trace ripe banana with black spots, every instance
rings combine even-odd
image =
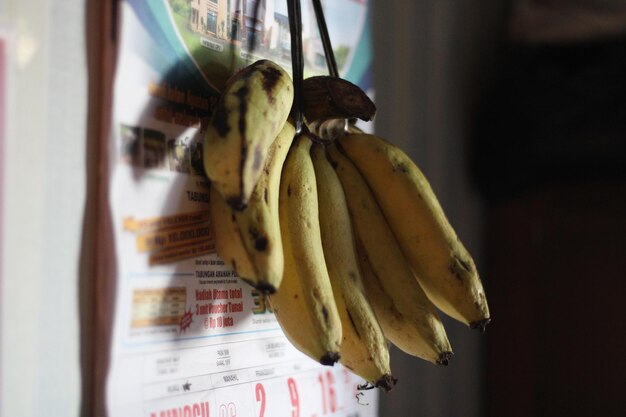
[[[368,134],[348,134],[339,139],[340,146],[366,179],[394,234],[426,294],[438,308],[451,317],[475,328],[483,329],[491,319],[483,287],[472,258],[459,239],[447,219],[429,183],[416,165],[402,150],[381,138]]]
[[[259,60],[233,75],[226,84],[205,135],[204,142],[204,165],[205,171],[212,184],[230,206],[238,210],[245,207],[261,174],[271,144],[286,122],[292,105],[294,92],[292,81],[288,74],[278,65],[268,60]]]
[[[323,249],[335,299],[341,319],[343,334],[341,346],[341,363],[373,385],[389,391],[396,382],[391,374],[387,342],[373,310],[365,294],[360,273],[349,213],[341,183],[327,158],[323,145],[314,145],[311,151],[318,189],[319,217]]]
[[[366,182],[354,165],[332,144],[327,150],[328,156],[342,184],[357,245],[363,281],[366,292],[386,337],[396,346],[407,353],[437,364],[447,364],[452,352],[445,330],[435,307],[425,294],[413,273]]]
[[[242,210],[234,210],[212,186],[211,193],[211,210],[213,221],[217,253],[239,276],[264,293],[274,293],[279,286],[282,279],[284,264],[279,222],[279,209],[278,205],[281,171],[295,133],[295,127],[288,121],[270,146],[264,168],[246,207]]]
[[[209,208],[211,217],[211,226],[215,242],[216,252],[229,267],[236,271],[239,276],[252,285],[256,285],[257,277],[250,254],[246,251],[239,225],[233,213],[233,209],[227,204],[215,187],[211,187]]]
[[[311,140],[304,133],[296,137],[288,154],[281,175],[279,204],[280,226],[285,262],[284,274],[281,285],[277,292],[268,297],[277,319],[288,339],[303,353],[325,365],[332,365],[339,359],[342,334],[342,325],[334,298],[322,245],[319,218],[317,185],[312,161],[310,156]]]

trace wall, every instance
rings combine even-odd
[[[78,293],[77,278],[85,192],[85,142],[87,103],[87,78],[84,37],[76,35],[84,33],[84,2],[72,0],[60,2],[37,0],[27,2],[10,0],[0,3],[0,23],[14,35],[14,60],[9,69],[13,77],[8,105],[10,114],[8,139],[4,146],[5,161],[0,166],[4,171],[4,215],[2,219],[2,255],[0,315],[0,415],[4,417],[55,416],[78,415],[80,396]]]

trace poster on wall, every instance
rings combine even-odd
[[[277,0],[125,0],[120,5],[121,24],[114,89],[113,112],[109,150],[109,203],[113,226],[116,283],[109,371],[105,404],[110,416],[177,416],[290,416],[313,417],[332,416],[373,417],[377,415],[377,392],[356,389],[364,381],[341,366],[325,367],[303,355],[289,343],[261,294],[238,277],[215,253],[209,214],[209,185],[202,168],[202,136],[220,92],[230,74],[260,58],[272,59],[291,73],[290,39],[286,2]],[[340,74],[367,91],[370,86],[370,52],[367,2],[363,0],[337,0],[323,2]],[[323,49],[311,4],[302,2],[305,76],[327,73]]]

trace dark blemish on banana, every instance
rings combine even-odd
[[[218,105],[212,121],[212,125],[214,126],[218,133],[221,138],[225,139],[226,135],[230,132],[230,127],[228,123],[228,113],[223,107],[223,105]]]
[[[353,282],[357,282],[357,275],[354,271],[350,271],[348,274],[351,279]]]
[[[263,80],[262,85],[268,96],[270,102],[273,103],[275,100],[273,93],[275,87],[282,75],[278,69],[271,67],[262,70]]]
[[[266,236],[261,234],[258,229],[252,227],[249,229],[249,233],[254,242],[254,246],[256,251],[261,251],[261,252],[266,250],[268,245],[268,240]]]
[[[450,273],[456,277],[459,281],[463,281],[463,277],[457,267],[456,262],[451,265],[450,265],[449,269]]]
[[[459,258],[456,258],[456,259],[463,269],[468,272],[472,272],[472,270],[469,264],[465,261]]]
[[[292,193],[292,190],[290,184],[287,189],[287,196],[290,197]]]
[[[239,112],[240,112],[238,125],[241,135],[245,135],[244,134],[246,127],[246,123],[245,116],[247,109],[247,97],[249,93],[249,88],[245,85],[240,88],[235,93],[239,100]]]
[[[472,272],[470,265],[466,262],[455,256],[453,261],[449,268],[449,270],[455,277],[461,281],[463,281],[467,274]]]
[[[266,250],[268,245],[268,241],[266,237],[260,237],[256,239],[255,240],[255,249],[258,251],[262,252]]]
[[[264,200],[266,204],[269,204],[268,194],[268,190],[266,188],[264,191]]]
[[[260,148],[261,147],[255,147],[254,152],[254,158],[252,166],[253,171],[257,171],[261,168],[261,164],[264,162],[263,153]]]
[[[351,311],[346,310],[348,317],[355,332],[358,338],[361,339],[361,336],[357,328],[353,318],[350,312]]]
[[[245,137],[246,136],[242,137],[242,142],[240,152],[240,168],[239,170],[240,174],[239,183],[239,190],[242,195],[244,191],[244,174],[243,176],[244,168],[244,164],[247,156],[248,148]],[[236,209],[241,211],[245,208],[246,204],[243,203],[242,198],[243,198],[241,194],[238,199],[230,205],[236,208]],[[244,118],[240,117],[240,120]],[[244,122],[244,128],[245,126],[245,120]],[[240,128],[241,130],[241,123]],[[243,130],[242,133],[243,136]]]
[[[328,322],[329,317],[328,312],[325,306],[322,306],[322,310],[321,310],[325,321]]]

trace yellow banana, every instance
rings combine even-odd
[[[438,364],[447,364],[452,352],[445,330],[434,305],[427,297],[417,281],[392,232],[366,182],[353,164],[334,146],[328,146],[328,158],[334,167],[343,187],[357,244],[361,270],[366,293],[372,305],[386,337],[396,346],[407,353]]]
[[[366,134],[348,134],[339,139],[340,145],[365,178],[372,191],[404,253],[424,290],[433,303],[446,314],[472,327],[484,329],[490,318],[486,297],[473,260],[453,230],[427,180],[412,160],[400,149],[377,136]]]
[[[270,145],[284,125],[290,111],[293,100],[293,84],[288,74],[278,65],[268,60],[260,60],[238,72],[228,81],[218,103],[204,137],[204,166],[206,173],[212,184],[232,207],[239,210],[246,206],[256,183],[260,177]]]
[[[295,128],[291,123],[287,122],[270,147],[264,168],[246,207],[242,210],[235,210],[227,204],[220,194],[212,188],[211,205],[215,234],[217,254],[244,279],[264,293],[274,293],[279,286],[283,275],[283,251],[280,233],[278,203],[281,171],[287,154],[295,133]]]
[[[344,193],[338,177],[326,156],[324,146],[314,145],[311,151],[318,189],[319,217],[323,249],[335,299],[341,319],[343,334],[341,349],[341,363],[373,385],[388,391],[394,386],[396,380],[391,375],[387,342],[373,310],[364,292],[353,237],[351,223]]]
[[[230,267],[237,272],[240,277],[252,285],[255,285],[257,281],[257,275],[250,255],[247,251],[243,242],[240,228],[233,215],[233,210],[225,201],[215,187],[211,187],[209,209],[210,207],[211,221],[216,250],[221,259]]]
[[[311,141],[306,135],[298,135],[295,139],[285,161],[281,178],[279,203],[280,225],[285,261],[283,280],[277,292],[269,297],[270,302],[278,321],[286,335],[297,348],[315,360],[325,365],[331,365],[338,361],[342,334],[342,328],[327,269],[321,239],[318,209],[318,196],[314,170],[310,155]]]

